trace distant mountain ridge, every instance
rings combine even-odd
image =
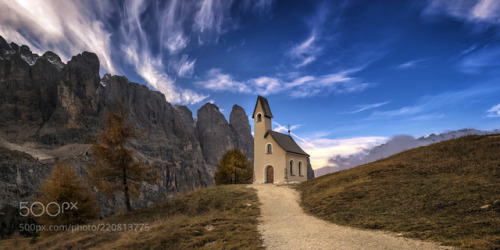
[[[418,147],[425,146],[435,143],[447,140],[454,139],[464,136],[471,135],[478,135],[495,134],[500,133],[498,129],[491,131],[484,131],[473,129],[460,129],[462,130],[451,131],[439,134],[432,134],[426,137],[422,137],[415,139],[414,137],[407,135],[401,135],[395,136],[385,143],[370,149],[366,149],[359,153],[346,156],[338,155],[329,159],[329,163],[336,166],[328,166],[314,170],[316,177],[342,170],[351,168],[379,160],[404,151],[410,149]]]
[[[66,159],[79,168],[80,174],[85,175],[84,164],[90,161],[88,150],[90,141],[98,138],[99,133],[104,127],[103,117],[108,107],[120,99],[130,109],[127,122],[139,130],[147,131],[143,137],[131,141],[130,145],[136,150],[137,156],[148,164],[155,164],[161,172],[158,185],[145,185],[143,192],[134,206],[145,206],[178,193],[213,184],[213,177],[219,157],[230,148],[237,147],[253,160],[253,140],[247,114],[240,106],[234,105],[228,122],[215,104],[207,103],[197,111],[198,119],[194,120],[191,112],[187,107],[168,103],[162,93],[150,90],[146,86],[131,82],[125,77],[106,74],[101,78],[99,74],[100,63],[98,58],[94,53],[84,52],[73,57],[67,63],[63,63],[58,55],[49,51],[40,56],[31,52],[27,46],[8,43],[0,36],[0,167],[1,171],[0,178],[0,208],[6,205],[19,206],[19,201],[27,199],[35,194],[37,185],[50,170],[52,162],[58,157]],[[110,199],[101,199],[100,202],[106,204],[106,215],[115,212],[114,205],[120,206],[122,197],[118,195]],[[15,151],[22,151],[26,154],[21,154]]]

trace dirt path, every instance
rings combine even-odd
[[[434,249],[443,248],[431,243],[409,239],[378,231],[369,231],[361,230],[329,223],[312,216],[305,214],[299,204],[299,196],[298,192],[286,186],[278,186],[270,184],[263,184],[259,185],[251,185],[251,187],[256,189],[258,194],[259,199],[262,204],[261,209],[262,214],[258,228],[262,235],[265,247],[269,249],[413,249]]]

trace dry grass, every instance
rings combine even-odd
[[[407,151],[379,161],[317,178],[301,184],[302,204],[307,212],[334,223],[368,229],[379,229],[402,233],[408,237],[440,242],[447,245],[476,248],[500,248],[500,139],[498,135],[491,136],[469,136]]]
[[[24,248],[28,246],[31,239],[32,238],[21,238],[17,236],[15,236],[10,239],[8,239],[0,240],[0,250],[19,249]]]
[[[257,228],[257,218],[260,214],[258,198],[254,189],[248,188],[243,185],[228,185],[212,187],[195,191],[179,197],[158,207],[137,210],[132,212],[114,216],[94,223],[98,224],[102,223],[119,224],[142,223],[149,224],[149,230],[120,232],[65,232],[40,238],[37,244],[28,246],[29,248],[40,249],[79,249],[86,248],[113,249],[117,248],[124,249],[191,249],[195,248],[216,249],[259,249],[263,247]]]

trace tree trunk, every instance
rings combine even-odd
[[[127,176],[126,167],[123,167],[123,182],[124,188],[125,202],[127,210],[128,211],[132,211],[132,210],[129,193],[127,180]]]

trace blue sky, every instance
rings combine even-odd
[[[86,50],[97,53],[101,62],[101,72],[128,76],[129,80],[147,85],[152,89],[162,92],[170,103],[187,105],[193,112],[207,102],[214,102],[228,118],[233,103],[243,106],[250,116],[258,94],[268,97],[275,120],[275,129],[284,132],[284,125],[290,124],[294,136],[304,149],[312,155],[313,169],[328,165],[328,159],[338,154],[348,155],[378,144],[397,134],[419,136],[465,128],[492,130],[500,126],[500,1],[490,0],[371,1],[280,1],[260,0],[148,1],[142,0],[120,1],[2,1],[0,16],[0,33],[6,40],[30,46],[38,54],[50,49],[67,61],[73,55]]]

